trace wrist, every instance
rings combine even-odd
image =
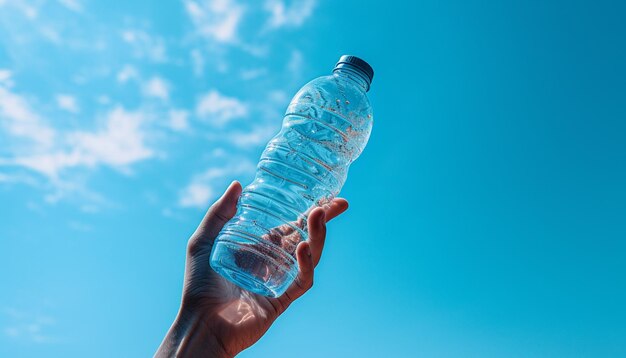
[[[198,315],[193,314],[181,309],[160,346],[155,356],[159,358],[170,357],[193,357],[200,356],[216,358],[231,358],[235,355],[229,354],[218,337],[212,332]]]

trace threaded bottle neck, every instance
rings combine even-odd
[[[354,82],[361,88],[366,92],[370,89],[370,81],[366,74],[362,71],[356,67],[349,64],[339,64],[333,71],[333,73],[348,79]]]

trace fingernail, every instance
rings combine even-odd
[[[311,257],[311,250],[309,245],[306,245],[305,252],[310,259]]]

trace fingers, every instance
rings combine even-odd
[[[316,208],[310,213],[308,223],[309,241],[313,263],[315,267],[320,259],[323,248],[325,242],[326,232],[326,211],[322,208]]]
[[[302,229],[304,220],[301,216],[297,221],[286,224],[276,227],[272,229],[265,235],[267,239],[276,245],[281,246],[283,241],[286,237],[293,236],[298,236],[294,238],[295,242],[300,242],[301,238],[300,234],[296,231],[296,227]]]
[[[242,188],[240,183],[236,181],[233,181],[222,196],[208,210],[193,236],[190,242],[190,251],[193,246],[202,246],[207,243],[211,243],[220,231],[226,222],[232,218],[235,214],[237,201],[241,194]]]
[[[299,276],[300,278],[299,283],[304,284],[312,284],[314,267],[312,259],[312,254],[310,244],[306,242],[301,242],[298,246],[296,250],[296,256],[298,264],[299,272]]]
[[[287,290],[278,300],[282,302],[285,309],[292,302],[301,296],[312,287],[313,283],[314,267],[311,249],[308,242],[302,242],[297,246],[296,255],[299,270],[296,278],[289,288]]]
[[[348,208],[348,203],[345,199],[337,198],[325,207],[318,207],[313,209],[308,216],[308,224],[309,240],[299,243],[296,249],[296,257],[298,264],[299,271],[295,280],[283,295],[277,298],[281,305],[283,310],[287,308],[292,302],[301,296],[312,287],[313,283],[314,269],[320,259],[324,244],[326,235],[326,223],[342,213]]]
[[[326,232],[326,223],[347,210],[348,206],[348,202],[344,199],[340,198],[336,198],[327,206],[323,208],[317,208],[312,211],[309,217],[308,228],[309,234],[309,238],[314,265],[315,267],[319,263],[325,242]]]
[[[303,229],[304,223],[304,217],[299,217],[296,221],[273,228],[267,234],[267,238],[276,245],[280,245],[284,237],[291,235],[296,231],[295,227]],[[335,198],[328,204],[321,208],[326,212],[326,223],[345,211],[348,207],[348,202],[342,198]],[[318,207],[313,207],[307,210],[308,221],[311,222],[311,216]]]
[[[326,212],[326,222],[330,221],[331,220],[347,210],[349,205],[347,201],[348,200],[346,200],[342,198],[334,198],[325,210]]]

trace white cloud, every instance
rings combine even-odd
[[[303,57],[302,53],[298,50],[293,50],[287,65],[288,70],[294,75],[298,76],[301,72],[301,71],[303,64]]]
[[[40,25],[39,32],[43,38],[54,44],[59,45],[63,43],[62,37],[56,29],[47,25]]]
[[[184,207],[188,207],[203,208],[207,207],[211,200],[215,199],[218,193],[226,187],[226,183],[233,179],[233,176],[240,175],[244,173],[250,173],[254,171],[255,165],[247,159],[232,160],[232,162],[237,164],[228,164],[221,167],[212,167],[194,177],[188,186],[181,191],[179,199],[179,206]],[[218,184],[220,187],[216,187]]]
[[[169,127],[176,131],[183,131],[188,129],[189,127],[188,119],[189,113],[184,110],[173,109],[169,111]]]
[[[43,174],[53,179],[57,179],[60,172],[68,168],[81,166],[88,167],[94,167],[100,165],[106,165],[123,170],[133,163],[153,157],[154,153],[146,144],[146,135],[142,128],[142,123],[145,119],[145,115],[140,112],[129,112],[118,106],[107,114],[104,128],[94,132],[82,131],[74,131],[66,134],[63,148],[45,151],[36,151],[32,153],[19,155],[11,160],[12,164],[22,166]]]
[[[50,316],[31,313],[31,312],[20,311],[10,307],[3,309],[4,314],[7,318],[7,324],[2,331],[5,336],[11,340],[42,344],[47,343],[53,343],[60,342],[58,338],[51,335],[49,332],[56,324],[56,320]]]
[[[163,100],[167,100],[169,97],[169,85],[162,77],[154,76],[145,83],[143,85],[143,94],[148,97],[154,97]]]
[[[240,74],[241,79],[246,80],[251,80],[267,74],[267,69],[265,68],[252,68],[254,69],[242,70]]]
[[[220,147],[213,149],[210,154],[213,158],[222,158],[226,156],[227,155],[226,151],[222,148],[218,148]]]
[[[204,71],[204,58],[200,50],[197,49],[193,49],[190,54],[192,63],[193,72],[195,76],[200,77],[203,75]]]
[[[102,105],[106,105],[110,103],[111,101],[111,99],[106,95],[100,95],[96,97],[97,104],[98,103]]]
[[[93,191],[86,187],[85,177],[77,176],[71,176],[69,179],[49,178],[52,186],[53,191],[46,194],[43,198],[46,203],[53,204],[63,199],[69,200],[78,199],[81,204],[80,209],[82,212],[89,213],[97,212],[104,207],[112,207],[116,205],[110,201],[110,200],[98,193]]]
[[[267,97],[270,101],[279,105],[284,105],[286,106],[289,100],[289,97],[287,93],[281,90],[271,90],[273,91],[269,91]]]
[[[67,111],[71,113],[77,113],[80,111],[75,97],[70,95],[64,94],[58,94],[56,97],[56,101],[59,108],[63,110]]]
[[[81,232],[90,232],[94,230],[92,226],[88,224],[78,221],[74,220],[70,220],[67,224],[70,229]]]
[[[68,9],[75,12],[81,12],[82,10],[82,4],[77,0],[58,0],[61,5],[62,5]]]
[[[267,0],[265,3],[265,10],[271,14],[267,24],[270,28],[291,27],[300,27],[312,14],[317,1],[314,0],[292,1],[291,5],[286,5],[284,1],[278,0]]]
[[[44,123],[37,113],[32,110],[25,99],[21,96],[12,92],[7,89],[0,86],[0,123],[11,135],[31,140],[34,143],[44,147],[49,147],[53,144],[55,137],[55,131]]]
[[[14,3],[22,12],[24,16],[31,20],[37,19],[38,15],[39,9],[36,7],[32,5],[19,1],[21,2],[16,2]]]
[[[192,183],[187,186],[183,191],[179,200],[179,205],[183,207],[205,207],[209,201],[214,195],[213,189],[207,184],[201,183]]]
[[[70,133],[69,140],[75,151],[80,154],[82,164],[91,165],[103,164],[115,167],[122,167],[127,166],[135,162],[150,158],[155,154],[146,144],[146,134],[143,130],[142,125],[146,118],[145,114],[141,112],[130,112],[118,106],[107,114],[105,127],[95,132],[85,132],[81,131]]]
[[[120,83],[124,83],[132,79],[134,79],[138,78],[138,72],[135,67],[132,66],[127,64],[128,65],[124,65],[122,69],[118,72],[116,77],[118,82]]]
[[[230,0],[205,0],[199,1],[185,0],[185,8],[187,13],[191,19],[196,31],[200,36],[214,40],[223,43],[231,43],[237,41],[237,28],[241,20],[245,7]]]
[[[223,125],[234,119],[244,117],[248,114],[248,109],[245,103],[235,98],[225,96],[214,90],[212,90],[201,97],[197,103],[196,108],[196,115],[201,118],[209,120],[212,123],[219,126]]]
[[[271,137],[279,131],[280,127],[262,126],[258,126],[253,128],[248,132],[235,132],[230,135],[230,139],[233,144],[239,147],[249,147],[263,144],[268,142]]]
[[[163,39],[157,36],[150,36],[146,31],[129,29],[122,32],[121,35],[122,39],[132,47],[134,56],[138,58],[147,58],[152,61],[157,63],[166,62],[167,60],[166,48]]]
[[[12,79],[11,81],[12,76],[12,72],[10,70],[6,69],[0,69],[0,85],[4,85],[8,87],[10,87],[12,84]]]
[[[7,5],[13,7],[22,13],[22,15],[30,20],[33,20],[37,18],[39,10],[35,5],[29,4],[25,1],[15,0],[10,1],[4,0],[0,0],[0,8]],[[41,4],[36,4],[39,5]]]
[[[59,152],[47,153],[44,152],[40,153],[16,157],[13,161],[14,164],[22,166],[38,172],[53,178],[57,177],[59,171],[64,168],[78,165],[82,162],[80,154],[76,152],[67,153],[63,152]]]

